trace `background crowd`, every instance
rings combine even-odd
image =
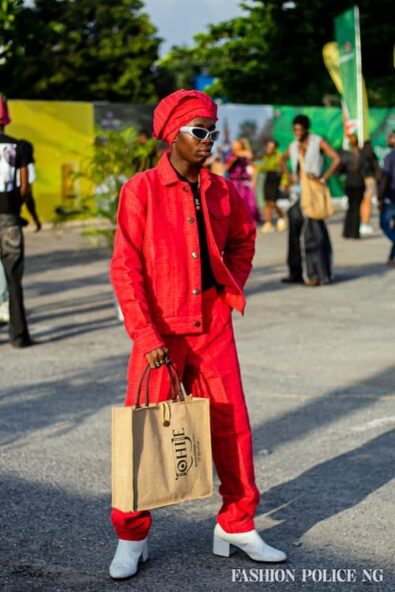
[[[229,143],[220,144],[206,164],[212,172],[223,175],[233,181],[237,188],[254,220],[262,224],[261,231],[265,234],[276,231],[283,232],[287,227],[286,219],[282,207],[288,209],[298,197],[294,196],[299,190],[295,172],[288,173],[286,162],[292,166],[292,159],[288,149],[285,153],[285,161],[275,139],[269,138],[263,147],[263,154],[260,158],[253,152],[248,138],[240,137]],[[344,140],[344,147],[336,156],[331,148],[327,154],[335,164],[325,181],[333,174],[340,177],[344,191],[346,210],[343,229],[343,238],[356,240],[373,234],[372,212],[376,206],[379,211],[387,210],[386,206],[393,201],[391,186],[393,177],[391,152],[395,149],[395,131],[391,131],[387,138],[388,154],[380,168],[377,156],[369,139],[360,146],[357,135],[351,134]],[[319,148],[317,169],[314,175],[319,178],[324,167],[324,159],[327,143]],[[389,225],[381,215],[380,226],[392,242],[392,218]],[[299,143],[300,139],[298,123],[294,123],[293,130]],[[311,122],[305,116],[301,116],[307,132]],[[390,266],[394,264],[392,250],[387,262]],[[260,203],[259,192],[264,195],[264,204]]]
[[[331,175],[340,175],[343,181],[347,205],[342,235],[346,239],[357,239],[373,234],[371,219],[374,206],[380,211],[380,226],[391,243],[387,264],[395,267],[395,170],[395,131],[390,133],[387,140],[389,151],[381,168],[370,141],[366,141],[361,148],[355,133],[345,138],[344,147],[338,154],[321,136],[312,133],[310,118],[299,114],[293,121],[294,139],[285,152],[281,153],[274,138],[267,138],[260,158],[253,150],[247,137],[239,137],[230,142],[219,142],[204,165],[213,172],[225,176],[235,185],[255,223],[261,226],[261,233],[283,232],[289,227],[287,260],[289,275],[282,280],[287,283],[303,283],[311,287],[329,283],[333,280],[331,239],[325,220],[330,217],[330,213],[315,214],[308,211],[303,195],[307,190],[315,192],[321,183],[328,195],[327,182]],[[38,231],[41,227],[33,196],[32,186],[35,178],[33,148],[31,143],[5,135],[5,128],[11,121],[6,101],[1,98],[0,113],[0,143],[2,151],[0,178],[2,195],[0,217],[1,262],[0,269],[0,323],[9,324],[11,344],[15,347],[25,347],[35,344],[29,335],[23,301],[22,281],[24,254],[22,227],[28,223],[20,214],[24,203]],[[133,164],[136,171],[151,167],[165,148],[161,145],[150,144],[149,132],[141,129],[136,142],[142,146],[148,146],[144,161],[135,156]],[[264,196],[263,204],[257,198],[258,193]],[[121,184],[125,178],[122,174],[119,180]],[[288,222],[283,211],[287,210]]]

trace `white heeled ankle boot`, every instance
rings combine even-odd
[[[139,561],[146,561],[148,558],[148,549],[147,538],[137,541],[119,540],[115,554],[109,569],[110,576],[114,579],[125,579],[134,575],[138,570]]]
[[[220,556],[229,557],[231,550],[231,546],[235,546],[245,552],[249,557],[255,561],[264,562],[280,562],[285,561],[287,557],[285,553],[266,544],[256,530],[240,533],[231,534],[224,531],[221,526],[217,523],[214,530],[213,553]]]

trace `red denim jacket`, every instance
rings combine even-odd
[[[118,211],[118,220],[111,269],[111,277],[117,298],[124,316],[126,330],[133,340],[137,340],[146,353],[164,345],[163,334],[202,334],[201,275],[199,252],[199,235],[192,192],[188,183],[179,179],[166,152],[156,167],[133,177],[122,188]],[[228,304],[243,314],[245,306],[243,288],[251,270],[255,246],[255,226],[244,204],[232,183],[202,168],[200,175],[200,187],[202,207],[205,221],[209,254],[213,272],[218,284],[223,285]]]

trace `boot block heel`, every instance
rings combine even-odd
[[[218,538],[214,537],[213,544],[213,554],[224,557],[229,557],[231,553],[230,549],[230,545],[229,543]]]
[[[143,549],[141,556],[141,561],[144,562],[148,559],[148,544],[146,543]]]
[[[255,529],[250,531],[238,533],[228,533],[217,523],[214,530],[213,547],[213,553],[225,557],[229,557],[230,553],[236,548],[240,549],[249,557],[255,561],[276,563],[285,561],[287,557],[285,553],[268,545],[260,536]]]

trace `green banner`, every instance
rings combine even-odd
[[[340,74],[342,80],[343,90],[343,115],[345,132],[346,136],[352,133],[356,133],[362,146],[364,137],[363,104],[363,87],[361,63],[361,54],[359,20],[359,8],[355,6],[335,18],[335,35],[338,47]]]

